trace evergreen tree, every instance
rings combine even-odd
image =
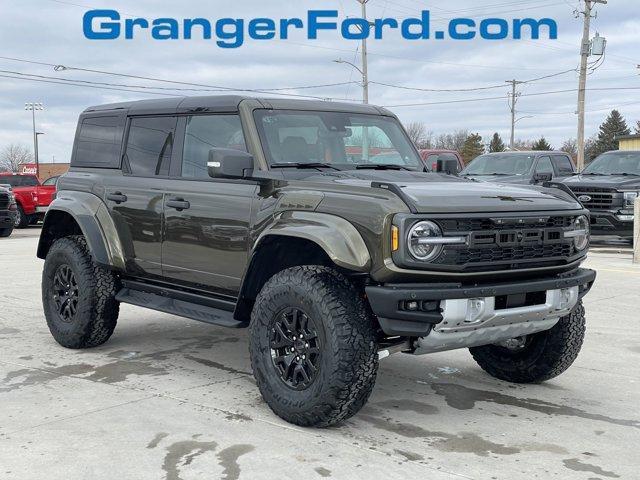
[[[593,149],[590,153],[594,158],[599,155],[605,152],[619,149],[619,142],[615,139],[617,136],[630,134],[630,130],[624,118],[618,111],[614,109],[600,126],[596,141]]]
[[[532,147],[532,150],[539,151],[546,151],[553,150],[553,148],[547,141],[543,135],[539,140],[534,143]]]
[[[502,140],[498,132],[494,133],[491,141],[489,145],[489,152],[501,152],[505,151],[505,145]]]
[[[465,163],[467,164],[475,158],[480,155],[484,153],[485,148],[483,143],[482,138],[478,133],[468,135],[460,152],[462,156]]]

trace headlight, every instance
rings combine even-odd
[[[441,252],[443,248],[442,241],[442,231],[434,222],[428,221],[420,221],[411,228],[408,235],[408,249],[413,257],[421,261],[430,261],[437,257]]]
[[[567,238],[573,238],[576,250],[581,251],[587,248],[589,244],[590,226],[588,217],[581,215],[574,220],[573,225],[573,230],[566,231],[564,235]]]
[[[634,206],[635,199],[639,196],[639,192],[635,191],[631,192],[624,192],[624,207],[627,208],[633,208]]]

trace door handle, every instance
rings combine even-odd
[[[114,193],[109,193],[106,195],[106,199],[112,201],[113,201],[117,204],[123,203],[127,201],[127,196],[123,194],[120,192],[112,192]]]
[[[190,202],[183,200],[185,199],[179,198],[172,198],[167,201],[166,204],[167,207],[173,208],[179,211],[185,210],[190,208]]]

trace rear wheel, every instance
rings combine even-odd
[[[20,205],[18,205],[16,215],[14,221],[14,227],[17,228],[26,228],[29,224],[30,216],[26,215],[23,209]]]
[[[340,422],[357,413],[367,401],[374,385],[378,365],[377,348],[372,319],[368,316],[362,296],[344,276],[326,267],[303,266],[287,269],[277,274],[268,281],[258,296],[252,314],[250,334],[250,350],[253,372],[262,395],[269,406],[277,415],[289,422],[303,426],[326,427]]]
[[[118,280],[112,273],[94,262],[84,238],[79,236],[61,238],[53,244],[46,257],[42,281],[42,298],[45,316],[51,333],[57,342],[66,348],[89,348],[103,344],[109,339],[115,328],[119,311],[119,303],[114,299],[117,291]]]
[[[569,315],[561,318],[555,326],[548,330],[534,334],[509,340],[498,345],[489,345],[470,348],[471,354],[481,368],[494,377],[499,379],[517,383],[538,383],[558,376],[571,366],[579,354],[584,338],[586,328],[585,323],[585,309],[580,301]]]

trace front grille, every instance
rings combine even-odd
[[[9,198],[8,194],[4,193],[0,193],[0,210],[4,210],[8,209],[9,203]]]
[[[623,207],[623,194],[613,189],[608,188],[586,187],[573,187],[572,185],[571,190],[579,197],[589,197],[588,200],[584,198],[580,199],[585,208],[592,210],[616,210]]]
[[[488,218],[445,219],[439,221],[445,235],[450,236],[461,234],[468,236],[468,243],[464,245],[447,245],[441,255],[434,263],[443,266],[454,266],[464,272],[476,272],[509,269],[517,269],[566,265],[576,254],[572,238],[564,238],[564,231],[573,224],[575,216],[544,216],[513,218],[494,217]]]

